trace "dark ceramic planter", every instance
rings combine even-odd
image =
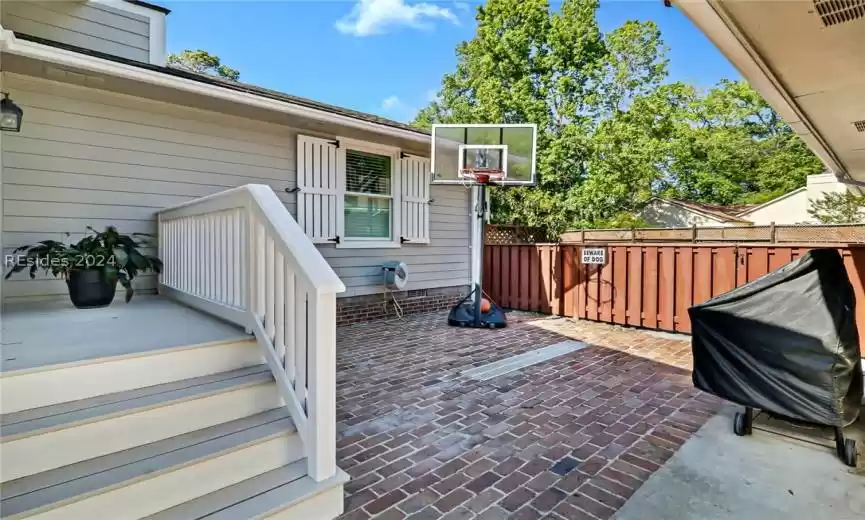
[[[116,272],[102,269],[85,269],[83,270],[74,270],[70,272],[66,281],[72,303],[77,308],[95,308],[109,306],[112,302],[116,292],[117,279]]]

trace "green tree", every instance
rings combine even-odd
[[[636,97],[650,94],[668,75],[668,60],[665,55],[668,50],[662,39],[660,31],[654,22],[626,21],[623,25],[613,30],[605,37],[606,53],[604,60],[604,81],[599,85],[604,108],[609,112],[615,113],[624,110],[627,103]]]
[[[865,195],[858,195],[848,191],[837,193],[825,193],[823,197],[810,202],[808,211],[809,215],[824,224],[838,224],[859,223],[865,221]]]
[[[203,74],[207,74],[229,79],[234,81],[238,81],[241,73],[237,70],[222,64],[220,58],[200,49],[198,50],[185,50],[178,54],[172,53],[167,56],[167,63],[169,66]]]
[[[434,123],[535,123],[538,127],[538,186],[499,188],[492,191],[493,215],[497,222],[546,227],[552,236],[569,227],[594,227],[633,222],[632,214],[656,195],[723,204],[762,202],[804,185],[806,176],[823,170],[822,164],[769,106],[746,82],[725,80],[704,92],[684,83],[667,83],[667,48],[654,22],[628,21],[604,35],[596,23],[598,0],[565,0],[558,11],[551,12],[547,0],[489,0],[476,11],[477,31],[473,39],[457,45],[457,70],[444,76],[437,99],[419,112],[413,124],[426,129]]]
[[[641,91],[644,77],[655,77],[640,66],[654,60],[642,58],[645,50],[635,45],[629,50],[622,35],[602,35],[596,23],[597,0],[565,0],[558,12],[551,12],[547,0],[490,0],[476,10],[477,32],[474,38],[457,46],[457,70],[444,76],[438,99],[419,112],[414,124],[425,128],[434,123],[461,122],[465,123],[530,122],[538,125],[538,187],[497,189],[493,194],[493,214],[529,226],[544,226],[556,234],[580,219],[579,188],[589,174],[588,165],[592,152],[591,134],[597,125],[597,117],[610,106]],[[657,28],[642,29],[640,22],[631,22],[627,29],[642,35],[655,33]],[[615,43],[616,57],[611,57],[606,41],[609,36]],[[621,83],[616,88],[602,88],[611,78]],[[641,58],[630,58],[630,53]]]
[[[685,124],[679,126],[675,136],[673,152],[668,173],[673,182],[669,186],[671,195],[688,200],[723,204],[764,202],[804,185],[807,175],[820,173],[824,168],[821,162],[778,116],[752,87],[743,81],[722,80],[719,84],[682,107]]]
[[[679,83],[659,87],[647,94],[634,96],[627,111],[619,111],[609,117],[602,119],[591,136],[591,158],[588,176],[576,192],[580,212],[578,220],[574,224],[580,227],[609,227],[611,218],[616,218],[621,213],[639,209],[653,197],[663,190],[666,184],[675,182],[668,175],[676,136],[682,126],[687,126],[687,121],[680,107],[694,99],[695,93],[693,88]]]

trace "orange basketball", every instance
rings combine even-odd
[[[488,299],[484,298],[481,299],[480,307],[482,312],[489,312],[491,308],[491,303]]]

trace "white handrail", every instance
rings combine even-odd
[[[160,285],[162,294],[242,326],[254,335],[273,374],[281,396],[295,423],[305,446],[310,477],[320,482],[336,473],[336,372],[336,294],[345,290],[344,285],[271,189],[264,185],[246,185],[181,204],[158,213],[160,254],[164,264]]]

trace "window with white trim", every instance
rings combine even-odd
[[[396,148],[344,138],[331,140],[299,135],[297,146],[297,221],[314,243],[334,243],[341,248],[397,248],[405,244],[429,244],[429,190],[430,176],[428,159],[405,154]]]
[[[393,170],[392,157],[348,148],[345,152],[344,232],[344,240],[391,240],[393,236],[393,194],[392,189]]]

